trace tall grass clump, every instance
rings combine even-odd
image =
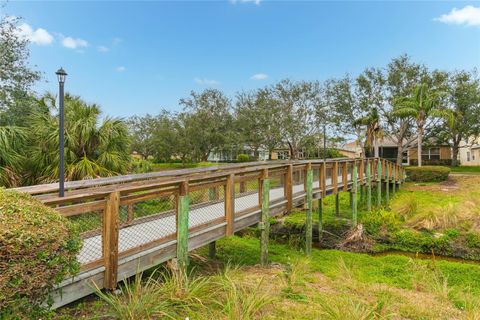
[[[119,319],[131,320],[142,319],[154,319],[160,317],[168,317],[173,318],[174,314],[168,313],[169,304],[166,300],[161,299],[162,294],[159,283],[151,276],[146,279],[142,279],[142,274],[138,273],[135,277],[133,281],[124,280],[120,289],[120,294],[116,294],[111,292],[102,292],[98,287],[96,292],[100,299],[104,301],[110,308],[109,313],[106,315],[112,317]]]
[[[245,280],[241,281],[235,280],[234,276],[235,270],[227,267],[223,273],[219,276],[218,284],[219,286],[219,299],[217,303],[223,308],[223,314],[230,320],[247,320],[254,319],[263,307],[272,302],[272,299],[268,293],[261,292],[261,287],[264,282],[263,278],[255,284],[248,284]]]

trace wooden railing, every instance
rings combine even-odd
[[[67,182],[65,196],[58,197],[58,184],[35,185],[16,189],[31,194],[45,204],[54,207],[81,230],[84,243],[78,258],[81,264],[81,274],[63,283],[60,287],[66,287],[88,276],[101,287],[113,289],[120,280],[167,259],[177,258],[181,267],[188,264],[188,251],[211,243],[211,254],[214,254],[214,241],[256,223],[261,231],[262,254],[261,261],[266,264],[269,226],[268,217],[281,213],[286,213],[296,206],[305,205],[307,209],[307,254],[312,242],[311,219],[314,200],[343,191],[357,192],[358,188],[365,188],[367,205],[371,209],[372,184],[376,184],[380,202],[382,191],[382,182],[386,182],[385,195],[388,202],[390,187],[394,191],[403,182],[404,172],[402,167],[382,159],[338,159],[303,161],[279,161],[226,165],[195,169],[189,169]],[[62,305],[91,292],[82,286],[82,290],[74,289],[73,298],[63,299]],[[352,225],[356,224],[356,201],[352,206]]]

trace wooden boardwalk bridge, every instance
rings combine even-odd
[[[177,258],[180,266],[184,267],[188,262],[188,252],[206,245],[210,245],[210,252],[214,254],[216,240],[258,223],[261,234],[261,262],[266,264],[268,256],[269,217],[290,212],[293,207],[304,206],[306,210],[306,252],[310,252],[312,244],[312,220],[313,202],[323,197],[343,191],[349,191],[355,200],[358,189],[364,190],[368,209],[371,205],[372,186],[376,186],[377,200],[383,191],[387,197],[404,181],[404,171],[402,167],[382,159],[330,159],[325,162],[320,160],[259,162],[121,176],[68,182],[64,198],[58,196],[58,183],[17,188],[17,190],[29,193],[47,205],[54,207],[81,230],[83,245],[77,258],[81,265],[80,273],[62,282],[54,293],[54,307],[59,307],[92,293],[94,289],[93,282],[100,288],[114,289],[119,281],[173,258]],[[352,200],[352,225],[356,225],[357,202]],[[321,218],[322,204],[318,200],[317,210]]]

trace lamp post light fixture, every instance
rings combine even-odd
[[[325,163],[326,161],[327,152],[326,143],[326,125],[324,122],[323,129],[323,159]]]
[[[66,79],[67,73],[61,67],[56,73],[58,79],[59,85],[59,196],[62,197],[64,196],[65,168],[64,167],[64,84]]]

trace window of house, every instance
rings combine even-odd
[[[470,153],[471,152],[467,151],[467,161],[470,161]]]
[[[430,154],[429,159],[432,160],[440,160],[440,148],[438,147],[434,147],[436,148],[430,148],[429,150]]]
[[[431,148],[423,148],[422,151],[422,160],[440,160],[440,148],[438,147],[433,147]]]

